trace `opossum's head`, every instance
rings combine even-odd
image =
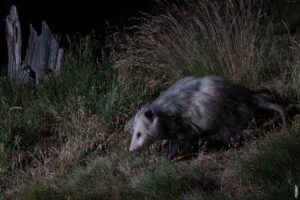
[[[159,133],[158,128],[158,118],[156,115],[154,110],[150,108],[148,104],[140,108],[140,109],[135,116],[133,127],[133,133],[131,142],[130,147],[130,151],[137,151],[142,149],[146,147],[155,142],[158,138]]]

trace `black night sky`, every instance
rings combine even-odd
[[[0,0],[0,15],[1,19],[0,24],[0,54],[1,64],[6,58],[6,53],[5,28],[4,24],[5,17],[9,12],[11,5],[16,5],[21,23],[23,35],[22,33],[22,41],[26,44],[29,24],[33,24],[36,29],[39,30],[42,21],[45,20],[51,29],[53,33],[63,35],[83,35],[88,34],[94,31],[99,34],[100,37],[105,37],[104,34],[108,23],[112,26],[122,26],[128,24],[128,18],[140,16],[140,12],[150,12],[152,9],[154,4],[154,0],[114,0],[92,1],[87,0],[81,1],[43,0],[45,1],[37,0]]]

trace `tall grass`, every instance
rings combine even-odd
[[[26,170],[32,179],[39,179],[44,182],[60,172],[67,173],[82,164],[81,160],[96,150],[99,154],[106,152],[108,139],[119,130],[128,118],[127,113],[132,110],[139,98],[138,94],[142,89],[143,85],[134,87],[133,82],[127,81],[122,70],[113,69],[109,59],[103,59],[95,38],[91,35],[85,38],[77,39],[70,44],[70,49],[66,51],[65,60],[62,76],[57,78],[50,78],[47,84],[35,87],[23,87],[12,89],[5,78],[1,80],[0,92],[1,96],[0,108],[0,172],[3,177],[3,184],[10,185],[6,180],[5,176],[10,172],[20,170]],[[131,71],[127,71],[126,75],[130,76]]]
[[[286,66],[283,61],[286,54],[285,41],[280,40],[274,35],[270,18],[266,19],[263,8],[260,1],[251,1],[247,0],[237,1],[220,1],[194,0],[192,1],[182,1],[177,5],[170,5],[160,2],[159,5],[164,10],[163,14],[155,15],[145,15],[142,21],[142,25],[131,27],[129,31],[134,32],[133,36],[124,36],[122,42],[127,41],[125,53],[121,57],[115,65],[120,67],[129,66],[149,70],[160,79],[170,80],[174,80],[184,75],[193,75],[222,74],[228,77],[235,82],[244,82],[248,84],[270,78],[270,76],[279,75],[283,72]],[[116,39],[112,36],[112,40]]]

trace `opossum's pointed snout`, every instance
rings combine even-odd
[[[133,143],[131,143],[129,150],[131,152],[138,151],[142,149],[142,147],[137,144]]]
[[[130,147],[129,150],[130,152],[134,152],[139,151],[143,148],[140,147]]]
[[[129,149],[130,152],[132,152],[136,151],[136,148],[131,145]]]

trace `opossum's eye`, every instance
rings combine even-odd
[[[137,138],[140,138],[141,137],[141,133],[139,131],[137,134]]]

